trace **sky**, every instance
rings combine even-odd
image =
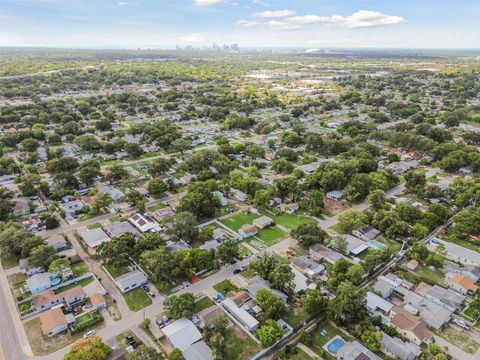
[[[382,1],[342,0],[0,0],[0,46],[31,46],[105,48],[171,48],[190,45],[196,47],[236,43],[242,48],[262,47],[277,48],[295,47],[302,48],[480,48],[480,0],[386,0]]]

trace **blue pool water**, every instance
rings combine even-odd
[[[56,285],[60,284],[61,280],[59,277],[55,277],[51,279],[50,282],[52,286],[56,286]]]
[[[378,248],[379,249],[384,249],[385,247],[385,245],[381,243],[376,240],[370,240],[369,243],[370,244],[374,247]]]
[[[345,345],[345,341],[341,338],[337,337],[338,338],[333,339],[327,346],[328,351],[333,354],[336,354],[340,348],[341,348]]]

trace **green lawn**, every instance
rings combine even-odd
[[[329,230],[330,230],[338,234],[346,234],[346,232],[341,228],[339,223],[338,223],[334,225],[329,228]]]
[[[439,285],[444,285],[444,273],[440,270],[435,271],[430,269],[429,268],[422,265],[419,265],[415,272],[423,278],[430,280],[430,281]]]
[[[6,270],[10,268],[14,267],[18,265],[18,261],[14,258],[7,258],[1,257],[1,261],[2,267]]]
[[[312,350],[318,353],[323,353],[323,346],[334,337],[338,335],[342,337],[342,338],[347,341],[351,339],[334,325],[330,323],[323,323],[318,326],[310,335],[311,336],[312,344],[310,347]],[[322,330],[326,330],[326,335],[324,336],[321,335]]]
[[[166,205],[162,203],[158,203],[160,204],[157,204],[147,208],[148,210],[153,212],[161,209],[166,207]]]
[[[103,226],[99,223],[93,223],[95,224],[88,225],[87,228],[91,230],[93,229],[100,228]]]
[[[248,224],[252,224],[253,220],[259,217],[259,215],[253,214],[248,214],[240,213],[226,219],[221,220],[222,223],[231,229],[235,231],[238,231],[243,225]]]
[[[77,276],[77,277],[85,274],[89,271],[89,267],[88,266],[85,262],[81,261],[81,262],[75,264],[71,266],[71,269],[75,276]]]
[[[452,237],[448,239],[448,240],[456,244],[464,247],[474,251],[480,252],[480,243],[472,241]]]
[[[121,216],[118,216],[114,217],[109,219],[109,220],[111,223],[116,222],[124,221],[124,218]]]
[[[293,214],[287,214],[275,215],[272,213],[265,211],[261,211],[262,214],[271,217],[275,223],[283,226],[291,230],[296,229],[300,224],[309,223],[316,223],[316,220],[313,219],[306,216],[299,215]]]
[[[470,354],[474,354],[479,348],[480,344],[473,340],[466,334],[455,329],[451,327],[446,327],[445,329],[438,331],[434,330],[434,333],[443,338],[449,342],[455,345],[464,351]]]
[[[117,343],[118,346],[123,349],[129,346],[129,344],[126,339],[126,336],[129,335],[133,336],[133,337],[138,344],[140,341],[140,340],[136,334],[131,330],[127,330],[123,332],[115,337],[115,339]]]
[[[78,286],[84,287],[93,281],[93,276],[83,279],[77,282],[54,290],[55,294],[57,294]]]
[[[123,295],[130,310],[134,311],[138,311],[152,304],[152,301],[148,294],[142,289],[141,288],[137,288],[127,293],[124,293]]]
[[[273,245],[282,239],[286,237],[287,237],[287,235],[284,231],[277,227],[269,227],[261,230],[254,236],[258,238],[268,247],[269,247]]]
[[[234,284],[228,279],[226,279],[219,283],[218,283],[212,287],[216,290],[216,291],[225,294],[223,295],[227,295],[229,292],[238,290],[238,287]]]
[[[207,296],[203,298],[195,303],[195,312],[198,313],[203,310],[210,307],[210,306],[214,305],[214,302]]]
[[[477,318],[477,317],[474,310],[470,307],[468,307],[468,308],[464,310],[463,314],[467,319],[469,321],[473,323],[476,322]]]
[[[294,308],[293,310],[289,310],[284,316],[282,316],[283,320],[289,324],[290,326],[295,327],[300,324],[304,321],[309,317],[307,312],[304,309],[300,308]]]
[[[103,265],[114,279],[121,276],[129,272],[129,269],[126,267],[122,267],[118,268],[111,265],[107,265],[105,264]]]

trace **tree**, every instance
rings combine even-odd
[[[250,263],[250,267],[258,273],[260,277],[264,279],[268,279],[273,272],[278,262],[278,257],[273,254],[270,254],[266,252],[262,252]]]
[[[170,169],[171,165],[171,161],[167,159],[163,158],[157,158],[151,163],[150,164],[148,168],[148,171],[151,176],[157,176],[165,173]]]
[[[181,153],[182,157],[184,155],[185,151],[187,151],[190,147],[192,142],[187,139],[183,138],[179,138],[175,140],[171,143],[171,144],[174,150]]]
[[[223,316],[218,316],[214,321],[212,325],[204,329],[204,338],[212,350],[215,360],[226,360],[230,359],[230,352],[232,345],[231,339],[233,332],[227,328],[228,324],[227,318]]]
[[[283,300],[273,294],[270,290],[262,288],[258,290],[255,296],[258,304],[263,310],[267,318],[272,319],[278,319],[285,313],[287,309],[285,304]]]
[[[212,268],[214,264],[213,253],[212,251],[205,249],[195,248],[188,252],[185,261],[190,262],[191,267],[193,271],[197,272],[203,270],[208,270]]]
[[[257,332],[257,336],[261,343],[264,348],[271,346],[279,340],[281,339],[285,331],[279,327],[276,321],[272,320],[267,320],[259,329]]]
[[[93,336],[85,339],[82,339],[73,344],[70,351],[64,356],[64,360],[105,360],[112,351],[110,347],[103,342],[101,338],[97,336]]]
[[[130,265],[132,262],[132,249],[135,245],[135,239],[132,233],[125,233],[117,237],[115,237],[110,241],[102,243],[98,248],[98,253],[102,259],[105,264],[113,266],[119,268]]]
[[[57,217],[53,215],[49,215],[44,218],[44,223],[47,229],[53,229],[59,226],[59,221]]]
[[[148,190],[151,195],[155,197],[159,197],[165,193],[168,189],[168,187],[163,180],[159,179],[153,179],[149,181],[148,186]]]
[[[429,229],[425,226],[419,223],[417,223],[412,227],[411,231],[412,235],[416,240],[420,240],[424,238],[428,233]]]
[[[256,208],[267,208],[274,195],[272,187],[267,189],[260,189],[255,192],[254,200],[254,204]]]
[[[423,172],[415,171],[411,171],[404,174],[404,178],[406,182],[405,185],[408,189],[412,190],[418,190],[418,188],[424,186],[426,183],[426,178],[424,173]]]
[[[360,336],[360,340],[365,344],[367,348],[374,352],[378,352],[380,350],[381,346],[382,333],[372,328],[368,328],[368,329],[363,330]]]
[[[42,244],[32,249],[29,257],[28,258],[28,263],[30,267],[41,267],[47,269],[49,265],[56,257],[56,253],[57,253],[56,249],[51,246],[46,244]]]
[[[385,202],[385,192],[382,190],[378,189],[373,191],[368,195],[367,200],[368,204],[374,209],[378,209],[382,207]]]
[[[365,305],[365,301],[366,290],[355,286],[350,282],[343,282],[337,287],[336,298],[329,303],[328,310],[329,315],[333,320],[338,321],[344,324],[355,324],[360,322],[367,317],[367,313]]]
[[[181,350],[177,348],[175,348],[169,353],[168,358],[168,360],[182,360],[183,358],[183,356]]]
[[[308,211],[315,216],[320,216],[322,212],[324,205],[324,196],[322,192],[318,190],[311,190],[308,194],[306,198],[302,201],[302,208]]]
[[[153,348],[143,345],[135,349],[135,351],[126,354],[125,358],[127,359],[125,360],[164,360],[164,358],[162,354],[158,352]]]
[[[347,240],[342,236],[335,236],[332,240],[332,246],[341,253],[346,255],[348,244]]]
[[[136,158],[142,155],[143,154],[143,150],[141,146],[139,144],[133,143],[127,143],[125,146],[125,150],[131,157]]]
[[[96,178],[100,176],[100,171],[98,167],[94,166],[89,166],[85,167],[82,167],[80,170],[78,175],[80,180],[86,185],[89,186],[93,185],[94,182]]]
[[[367,216],[363,212],[356,210],[350,210],[343,211],[339,216],[339,225],[343,231],[347,232],[351,232],[352,230],[359,229],[367,225]]]
[[[106,209],[112,202],[113,201],[109,194],[103,193],[99,193],[96,197],[93,203],[91,211],[92,214],[97,215],[106,210]]]
[[[184,318],[191,318],[195,312],[195,296],[191,293],[185,293],[178,296],[174,295],[167,297],[164,301],[164,306],[166,314],[171,317],[175,319]]]
[[[13,211],[15,206],[15,202],[11,200],[13,196],[13,192],[12,192],[8,190],[4,187],[0,187],[0,221],[5,221],[12,216]]]
[[[182,240],[186,242],[190,242],[198,239],[199,235],[198,223],[195,216],[191,213],[185,211],[183,212],[178,212],[174,217],[172,226],[170,230],[171,235],[177,240]]]
[[[109,173],[106,177],[110,182],[115,182],[120,180],[128,176],[128,171],[124,169],[122,165],[114,165],[109,168],[110,172]]]
[[[240,254],[239,253],[239,247],[237,243],[231,240],[224,240],[218,247],[215,254],[215,258],[222,264],[228,264],[239,258]]]
[[[305,248],[309,248],[312,245],[316,243],[323,243],[328,236],[326,232],[320,228],[316,222],[314,223],[305,223],[301,224],[295,229],[291,231],[291,236],[298,241],[301,246]]]
[[[449,358],[448,357],[439,345],[434,343],[431,343],[424,348],[420,356],[420,360],[446,360]]]
[[[55,275],[59,276],[64,282],[66,275],[70,274],[71,270],[70,263],[68,259],[61,259],[61,258],[55,260],[51,262],[48,268],[48,272]]]
[[[320,290],[316,289],[308,289],[302,297],[302,301],[304,308],[310,316],[319,317],[325,313],[327,309],[328,302],[323,296]]]
[[[294,165],[289,161],[284,158],[280,158],[272,162],[272,170],[273,170],[277,173],[285,173],[289,174],[293,171],[294,167]]]
[[[355,285],[359,285],[362,281],[365,274],[365,271],[361,264],[353,264],[348,270],[346,274],[347,278]]]

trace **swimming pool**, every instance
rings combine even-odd
[[[333,338],[330,342],[325,345],[327,351],[332,354],[336,354],[339,350],[341,348],[345,345],[345,341],[341,337],[337,335],[337,336]]]
[[[55,286],[61,283],[61,279],[59,277],[55,276],[56,277],[51,278],[50,282],[51,284],[51,286]]]
[[[385,245],[376,240],[370,240],[369,243],[372,247],[374,247],[378,249],[384,249],[385,247]]]

